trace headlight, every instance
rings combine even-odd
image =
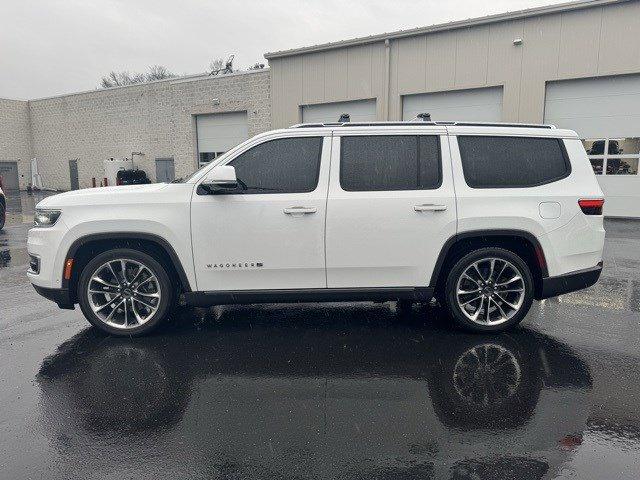
[[[36,209],[34,220],[34,226],[39,227],[49,227],[53,226],[61,215],[61,210]]]

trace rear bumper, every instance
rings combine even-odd
[[[73,310],[75,307],[73,301],[71,300],[70,293],[68,289],[55,289],[42,287],[35,285],[33,285],[37,293],[46,298],[57,303],[58,307],[62,309],[66,309]]]
[[[544,299],[583,289],[587,288],[595,284],[598,280],[601,274],[603,266],[602,261],[594,267],[589,268],[554,277],[542,278],[542,291],[539,299]]]

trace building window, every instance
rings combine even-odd
[[[213,160],[225,153],[226,152],[200,152],[199,161],[199,167],[201,167],[209,163]]]
[[[628,138],[585,139],[583,143],[595,174],[598,175],[637,175],[640,159],[640,138],[636,137]]]

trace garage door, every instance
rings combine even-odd
[[[469,121],[502,122],[502,87],[488,88],[410,95],[403,96],[403,120],[412,120],[420,113],[430,113],[433,120],[446,121]]]
[[[337,122],[342,114],[346,113],[350,115],[350,122],[371,122],[376,121],[376,102],[374,98],[369,100],[331,103],[314,105],[307,105],[302,107],[302,117],[304,123],[326,123]]]
[[[640,217],[640,177],[638,173],[638,165],[640,157],[640,75],[622,76],[554,82],[547,84],[545,106],[545,122],[554,124],[559,127],[575,130],[583,139],[593,167],[606,198],[605,216]]]
[[[197,129],[197,141],[198,145],[199,161],[201,165],[207,163],[233,147],[249,138],[248,131],[247,112],[233,112],[231,113],[226,113],[206,115],[200,115],[196,117]]]
[[[2,180],[3,188],[7,191],[11,191],[18,190],[19,188],[18,171],[17,162],[0,162],[0,176],[2,176]]]

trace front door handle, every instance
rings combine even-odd
[[[293,206],[295,207],[291,207],[283,209],[284,214],[293,215],[313,214],[317,212],[317,208],[313,207]]]
[[[417,212],[434,211],[444,211],[448,208],[447,207],[446,205],[434,204],[424,204],[420,205],[415,205],[413,209]]]

